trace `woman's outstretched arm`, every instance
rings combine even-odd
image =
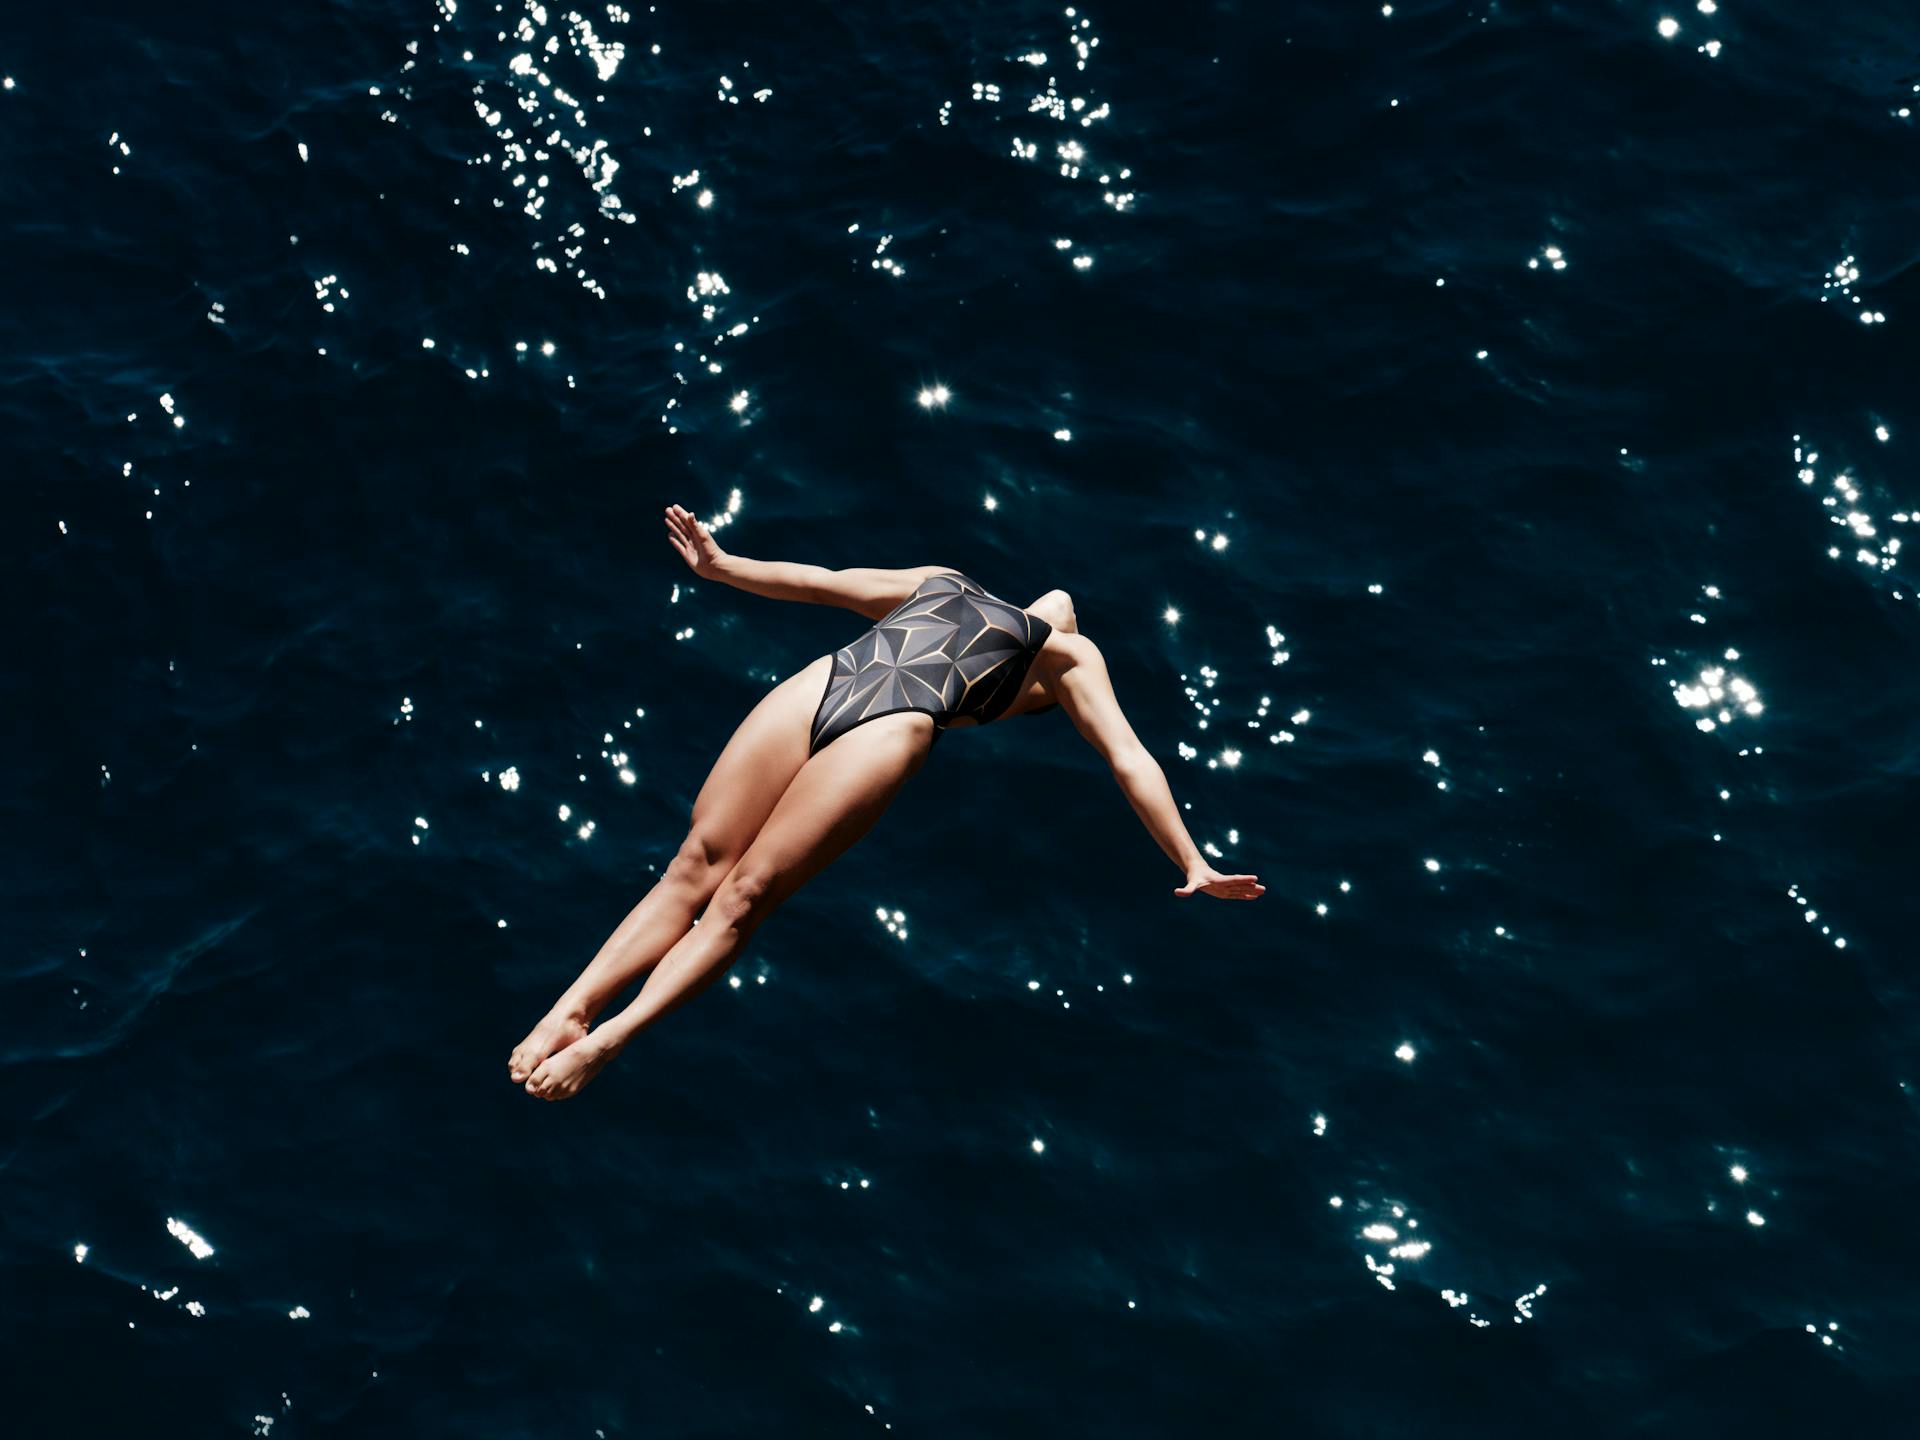
[[[1106,760],[1133,809],[1162,850],[1183,870],[1186,882],[1173,893],[1184,897],[1198,892],[1229,899],[1256,899],[1265,889],[1252,874],[1222,874],[1208,865],[1185,828],[1162,768],[1136,736],[1118,704],[1102,654],[1094,643],[1081,634],[1059,634],[1049,638],[1048,647],[1060,646],[1060,661],[1051,678],[1055,695],[1077,728]]]
[[[927,576],[953,568],[939,565],[900,569],[853,568],[836,570],[804,563],[753,560],[726,552],[714,539],[708,527],[683,506],[668,505],[665,515],[669,542],[699,577],[717,580],[747,592],[771,598],[832,605],[854,610],[876,620],[889,612]]]

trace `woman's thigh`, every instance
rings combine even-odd
[[[773,811],[779,799],[807,761],[811,720],[826,685],[833,658],[826,654],[774,686],[742,720],[722,750],[694,801],[691,830],[717,859],[731,861],[743,854]]]
[[[932,745],[935,727],[930,715],[903,711],[863,723],[843,733],[804,763],[723,885],[743,893],[761,913],[785,899],[867,832],[889,805],[902,784],[921,767]]]

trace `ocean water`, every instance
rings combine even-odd
[[[1913,347],[1920,316],[1920,18],[1896,3],[1037,5],[335,3],[34,6],[0,31],[0,162],[7,177],[0,357],[10,585],[8,943],[0,960],[0,1281],[6,1408],[25,1434],[548,1437],[815,1435],[1904,1435],[1920,1396],[1912,814],[1916,797]],[[1016,602],[1064,586],[1202,842],[1270,887],[1255,905],[1174,900],[1178,879],[1063,714],[964,732],[942,744],[875,831],[762,927],[734,976],[636,1041],[578,1100],[544,1105],[506,1081],[504,1057],[665,864],[719,744],[767,685],[858,633],[859,618],[694,584],[657,529],[667,502],[691,505],[740,553],[832,565],[955,565]]]

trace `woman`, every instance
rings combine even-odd
[[[1152,837],[1186,875],[1174,894],[1253,900],[1265,891],[1253,874],[1222,875],[1205,862],[1179,817],[1163,772],[1132,731],[1114,696],[1101,653],[1076,627],[1070,596],[1054,589],[1023,610],[1000,600],[951,567],[828,570],[814,565],[756,561],[727,554],[695,516],[677,504],[665,510],[668,539],[694,573],[766,597],[838,605],[876,620],[858,640],[776,684],[732,734],[695,800],[690,831],[662,876],[509,1059],[510,1078],[541,1099],[565,1099],[577,1093],[633,1035],[716,978],[737,959],[749,935],[777,906],[869,829],[945,729],[1061,707],[1104,758]],[[624,986],[645,973],[647,980],[631,1005],[591,1030],[596,1015]]]

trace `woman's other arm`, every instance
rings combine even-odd
[[[1153,839],[1185,875],[1185,883],[1173,893],[1184,896],[1198,892],[1229,899],[1257,899],[1265,890],[1253,874],[1222,874],[1208,865],[1183,824],[1162,768],[1135,735],[1116,698],[1102,654],[1090,639],[1076,633],[1049,638],[1049,647],[1059,645],[1062,660],[1052,679],[1055,695],[1079,731],[1107,761],[1118,784]]]
[[[756,560],[726,552],[714,539],[708,527],[683,506],[668,505],[665,515],[669,541],[695,574],[766,598],[832,605],[853,610],[875,620],[888,613],[926,577],[953,568],[939,565],[897,569],[863,568],[833,569],[805,563]]]

